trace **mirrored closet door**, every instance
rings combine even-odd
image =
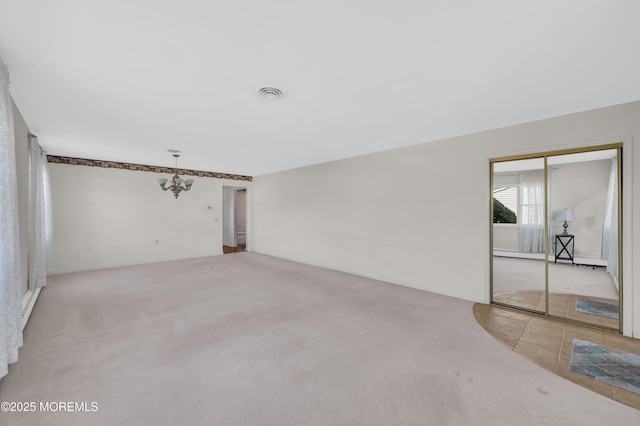
[[[620,163],[621,148],[618,144],[594,148],[491,160],[491,211],[492,215],[491,236],[491,302],[497,304],[608,329],[621,330],[620,227]]]
[[[545,305],[544,194],[544,158],[539,158],[493,163],[493,186],[492,190],[493,200],[493,301],[544,313]]]

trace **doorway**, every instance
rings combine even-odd
[[[229,187],[225,186],[223,189],[223,253],[227,254],[247,251],[248,233],[248,226],[247,214],[248,210],[247,199],[247,189],[242,187]]]

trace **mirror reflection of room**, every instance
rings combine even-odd
[[[547,157],[547,187],[544,186],[544,158],[499,162],[493,163],[493,301],[538,312],[547,311],[551,315],[619,330],[618,237],[618,176],[617,149],[604,150]],[[548,307],[545,290],[545,252],[548,252]],[[545,194],[548,223],[545,227]],[[545,231],[548,244],[545,248]]]
[[[618,185],[616,149],[548,157],[548,197],[550,241],[549,260],[549,314],[617,329],[619,325],[619,298],[617,274],[618,258]]]
[[[544,211],[544,160],[541,158],[494,163],[493,190],[493,208],[494,212],[493,227],[493,301],[541,312],[545,312],[545,301],[544,292],[545,288]]]

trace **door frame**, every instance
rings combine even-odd
[[[245,251],[252,251],[252,235],[251,192],[251,188],[247,186],[223,185],[222,208],[222,220],[221,222],[222,240],[223,245],[225,245],[225,235],[228,234],[228,229],[225,229],[225,221],[230,211],[232,211],[231,218],[233,222],[233,228],[234,232],[233,237],[234,246],[237,246],[236,221],[236,209],[235,205],[237,198],[237,192],[240,190],[246,190],[246,220]],[[225,195],[225,191],[233,190],[233,196],[230,201]],[[232,206],[228,206],[230,202]]]
[[[624,199],[628,200],[624,185],[628,180],[625,172],[630,166],[624,167],[623,161],[625,157],[631,157],[631,152],[627,152],[627,145],[624,140],[622,141],[600,145],[586,146],[549,151],[490,158],[489,219],[490,224],[489,235],[489,303],[511,309],[525,311],[536,315],[540,315],[570,323],[574,323],[590,327],[623,333],[625,329],[624,315],[625,309],[625,288],[624,269],[626,253],[626,246],[623,240],[624,228],[629,219],[625,206]],[[597,151],[610,149],[617,149],[618,208],[618,285],[619,296],[618,300],[619,312],[619,320],[617,329],[581,321],[565,317],[556,316],[549,313],[549,277],[548,273],[549,261],[549,228],[548,172],[547,157],[562,155]],[[494,164],[503,162],[543,158],[544,198],[544,224],[545,281],[544,285],[545,299],[545,311],[543,312],[499,302],[494,300],[493,283],[494,231],[493,212]]]

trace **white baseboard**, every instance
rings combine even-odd
[[[22,311],[23,315],[21,329],[24,330],[31,313],[42,288],[39,288],[34,291],[30,290],[24,295],[22,302]]]

